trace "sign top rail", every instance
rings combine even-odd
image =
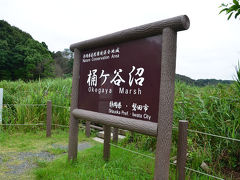
[[[74,52],[74,49],[85,50],[91,48],[102,47],[100,46],[110,45],[116,43],[120,43],[124,42],[141,38],[143,38],[160,34],[162,34],[163,29],[168,28],[170,28],[177,32],[177,31],[181,31],[186,30],[190,27],[190,21],[187,15],[180,15],[182,16],[178,16],[171,18],[143,25],[120,31],[114,33],[99,37],[84,41],[73,44],[70,46],[70,50]]]

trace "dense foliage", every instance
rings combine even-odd
[[[177,144],[178,120],[189,120],[189,129],[221,136],[240,139],[240,110],[240,93],[234,84],[230,85],[224,85],[220,84],[216,86],[209,86],[198,88],[200,87],[186,85],[185,83],[176,83],[175,95],[174,116],[173,143],[174,148]],[[240,155],[240,143],[238,142],[201,134],[189,131],[188,136],[189,155],[188,156],[188,167],[193,167],[201,171],[203,170],[199,167],[203,161],[208,164],[212,173],[213,171],[220,172],[232,171],[240,173],[240,161],[239,163]],[[136,134],[132,137],[129,137],[126,143],[126,145],[132,142],[140,148],[154,150],[156,145],[156,138]],[[172,156],[176,156],[176,149],[172,148]]]
[[[73,52],[70,51],[70,49],[64,49],[64,51],[59,51],[55,53],[53,53],[53,57],[55,62],[55,76],[58,77],[65,77],[70,76],[72,75],[73,63]]]
[[[48,79],[41,81],[34,81],[26,82],[19,80],[14,82],[6,81],[0,81],[0,87],[4,89],[3,104],[7,104],[3,106],[3,123],[10,124],[20,124],[24,123],[31,124],[45,122],[46,112],[46,104],[48,100],[52,101],[53,105],[66,106],[66,108],[62,108],[57,106],[53,106],[53,123],[59,123],[57,124],[67,125],[69,121],[69,112],[71,88],[71,79],[70,78],[66,79],[58,79],[52,80]],[[34,104],[37,106],[27,106],[30,104]]]
[[[0,20],[0,80],[15,80],[20,79],[25,80],[49,77],[53,75],[53,65],[52,67],[53,62],[52,55],[47,46],[44,42],[40,43],[32,38],[28,33],[22,31],[16,27],[9,25],[6,21]]]

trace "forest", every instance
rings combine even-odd
[[[69,49],[65,49],[64,51],[60,52],[51,52],[45,42],[39,42],[33,39],[31,35],[23,31],[16,27],[12,26],[5,21],[0,19],[0,80],[18,80],[20,79],[25,81],[38,79],[41,78],[51,78],[71,74],[72,68],[72,64],[73,56]]]

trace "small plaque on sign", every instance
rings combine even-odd
[[[162,40],[161,35],[150,37],[104,47],[103,47],[81,51],[80,64],[80,74],[79,91],[78,108],[81,109],[125,117],[144,120],[146,121],[157,122],[158,116],[159,97],[161,56]]]

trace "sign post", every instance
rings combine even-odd
[[[0,88],[0,124],[2,124],[2,117],[3,103],[3,88]]]
[[[75,160],[77,157],[77,147],[78,119],[83,119],[92,122],[103,124],[107,133],[104,145],[104,159],[109,161],[110,153],[109,135],[111,127],[119,128],[137,132],[148,135],[157,137],[157,145],[155,163],[155,170],[154,179],[168,179],[169,173],[171,138],[173,114],[174,94],[176,55],[176,48],[177,32],[188,29],[190,25],[189,19],[186,15],[176,17],[140,26],[71,45],[70,49],[74,52],[74,58],[71,111],[69,142],[69,149],[68,156],[69,160]]]

